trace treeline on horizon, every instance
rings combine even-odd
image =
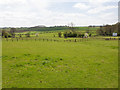
[[[75,32],[76,31],[81,31],[79,30],[84,31],[82,30],[90,31],[94,30],[95,31],[97,35],[104,36],[112,36],[113,33],[118,33],[118,36],[120,36],[120,24],[118,21],[118,23],[111,25],[98,26],[94,26],[82,27],[74,27]],[[13,36],[10,32],[13,31],[16,33],[18,32],[33,31],[61,31],[59,30],[67,31],[68,30],[69,32],[70,28],[71,27],[65,26],[61,26],[47,27],[43,26],[45,27],[41,27],[37,26],[38,27],[31,27],[27,28],[29,27],[26,27],[22,28],[24,27],[18,28],[2,28],[2,30],[5,34],[5,32]]]
[[[54,31],[65,30],[69,30],[69,27],[67,26],[55,26],[51,27],[27,27],[15,28],[16,30],[16,32],[20,32],[31,31]],[[77,30],[96,30],[100,27],[98,26],[91,26],[87,27],[88,26],[84,27],[73,27]],[[6,30],[10,31],[11,27],[7,28],[1,28],[2,30]],[[14,28],[13,26],[12,28]],[[96,27],[97,27],[97,28],[96,29]]]
[[[103,36],[112,36],[113,33],[117,33],[119,37],[120,35],[120,22],[117,23],[113,25],[109,25],[99,26],[101,27],[97,30],[97,34]]]

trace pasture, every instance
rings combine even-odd
[[[83,41],[75,42],[74,41],[68,42],[64,42],[64,40],[69,40],[70,38],[65,39],[56,37],[53,38],[61,41],[50,41],[39,39],[35,40],[35,39],[31,37],[23,40],[21,39],[17,41],[16,39],[12,41],[10,38],[8,41],[4,39],[2,41],[2,70],[3,68],[2,75],[2,87],[5,88],[117,88],[118,86],[118,40],[114,40],[92,39],[93,38],[84,39]],[[46,38],[51,39],[52,39],[53,34],[47,34],[46,33]],[[45,35],[41,35],[41,39]],[[81,39],[76,38],[79,40]]]

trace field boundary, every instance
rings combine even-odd
[[[32,40],[37,41],[47,41],[51,42],[49,41],[54,42],[82,42],[87,41],[100,40],[109,40],[107,41],[112,40],[120,40],[120,38],[74,38],[76,39],[72,38],[73,39],[69,38],[61,38],[61,40],[58,38],[50,38],[52,39],[46,38],[5,38],[2,40],[9,41],[13,41],[11,42],[15,41],[19,41],[18,42],[22,40],[23,41],[28,41]]]

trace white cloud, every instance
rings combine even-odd
[[[85,10],[84,9],[88,10],[88,15],[86,15],[86,12],[82,12],[72,13],[74,12],[69,13],[65,12],[64,13],[59,11],[60,10],[54,11],[53,11],[50,9],[48,9],[52,2],[63,2],[73,2],[73,0],[53,0],[51,3],[51,0],[0,0],[0,13],[3,13],[1,14],[0,15],[0,25],[3,26],[29,26],[42,25],[40,24],[49,26],[52,25],[65,25],[71,22],[72,22],[76,25],[84,25],[95,24],[99,24],[111,22],[115,22],[115,21],[117,17],[115,17],[117,15],[110,13],[103,13],[103,11],[114,8],[116,8],[116,6],[104,6],[103,4],[104,2],[108,2],[108,0],[90,0],[90,3],[84,3],[85,2],[89,2],[86,0],[75,0],[76,2],[77,3],[73,6],[74,8],[83,9],[83,11]],[[96,17],[90,15],[94,13],[95,14],[99,13],[99,17],[97,14]],[[98,6],[94,1],[99,1],[100,3]],[[114,20],[113,16],[114,17],[116,18]],[[65,8],[67,7],[65,6],[64,6]],[[82,1],[83,3],[81,3]],[[111,16],[112,18],[110,18]],[[72,9],[72,6],[71,7]]]
[[[9,4],[22,3],[26,3],[26,0],[0,0],[0,4]]]
[[[103,25],[104,24],[112,24],[117,23],[118,19],[117,15],[116,14],[111,12],[112,13],[103,13],[98,16],[98,18],[102,21],[104,21]]]
[[[104,3],[113,2],[118,2],[120,0],[88,0],[89,3],[96,5],[100,5]]]
[[[99,18],[103,20],[107,20],[116,19],[118,17],[114,14],[116,13],[109,12],[111,13],[103,13],[98,16]],[[113,16],[114,16],[114,17],[113,18]],[[108,19],[108,17],[109,17],[109,18]]]
[[[89,6],[83,3],[78,3],[73,6],[73,7],[81,9],[86,9],[91,8]]]
[[[92,9],[89,10],[88,13],[93,14],[102,13],[100,12],[105,11],[109,9],[117,8],[117,6],[100,6],[96,7]]]
[[[36,9],[44,9],[48,7],[50,2],[48,1],[50,0],[28,0],[28,4],[31,5],[33,6],[31,7],[34,7]]]

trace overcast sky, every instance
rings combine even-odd
[[[0,0],[0,27],[24,27],[29,26],[44,25],[48,26],[61,25],[67,25],[71,22],[72,22],[76,25],[75,26],[95,25],[112,24],[118,22],[118,1],[120,0]]]

